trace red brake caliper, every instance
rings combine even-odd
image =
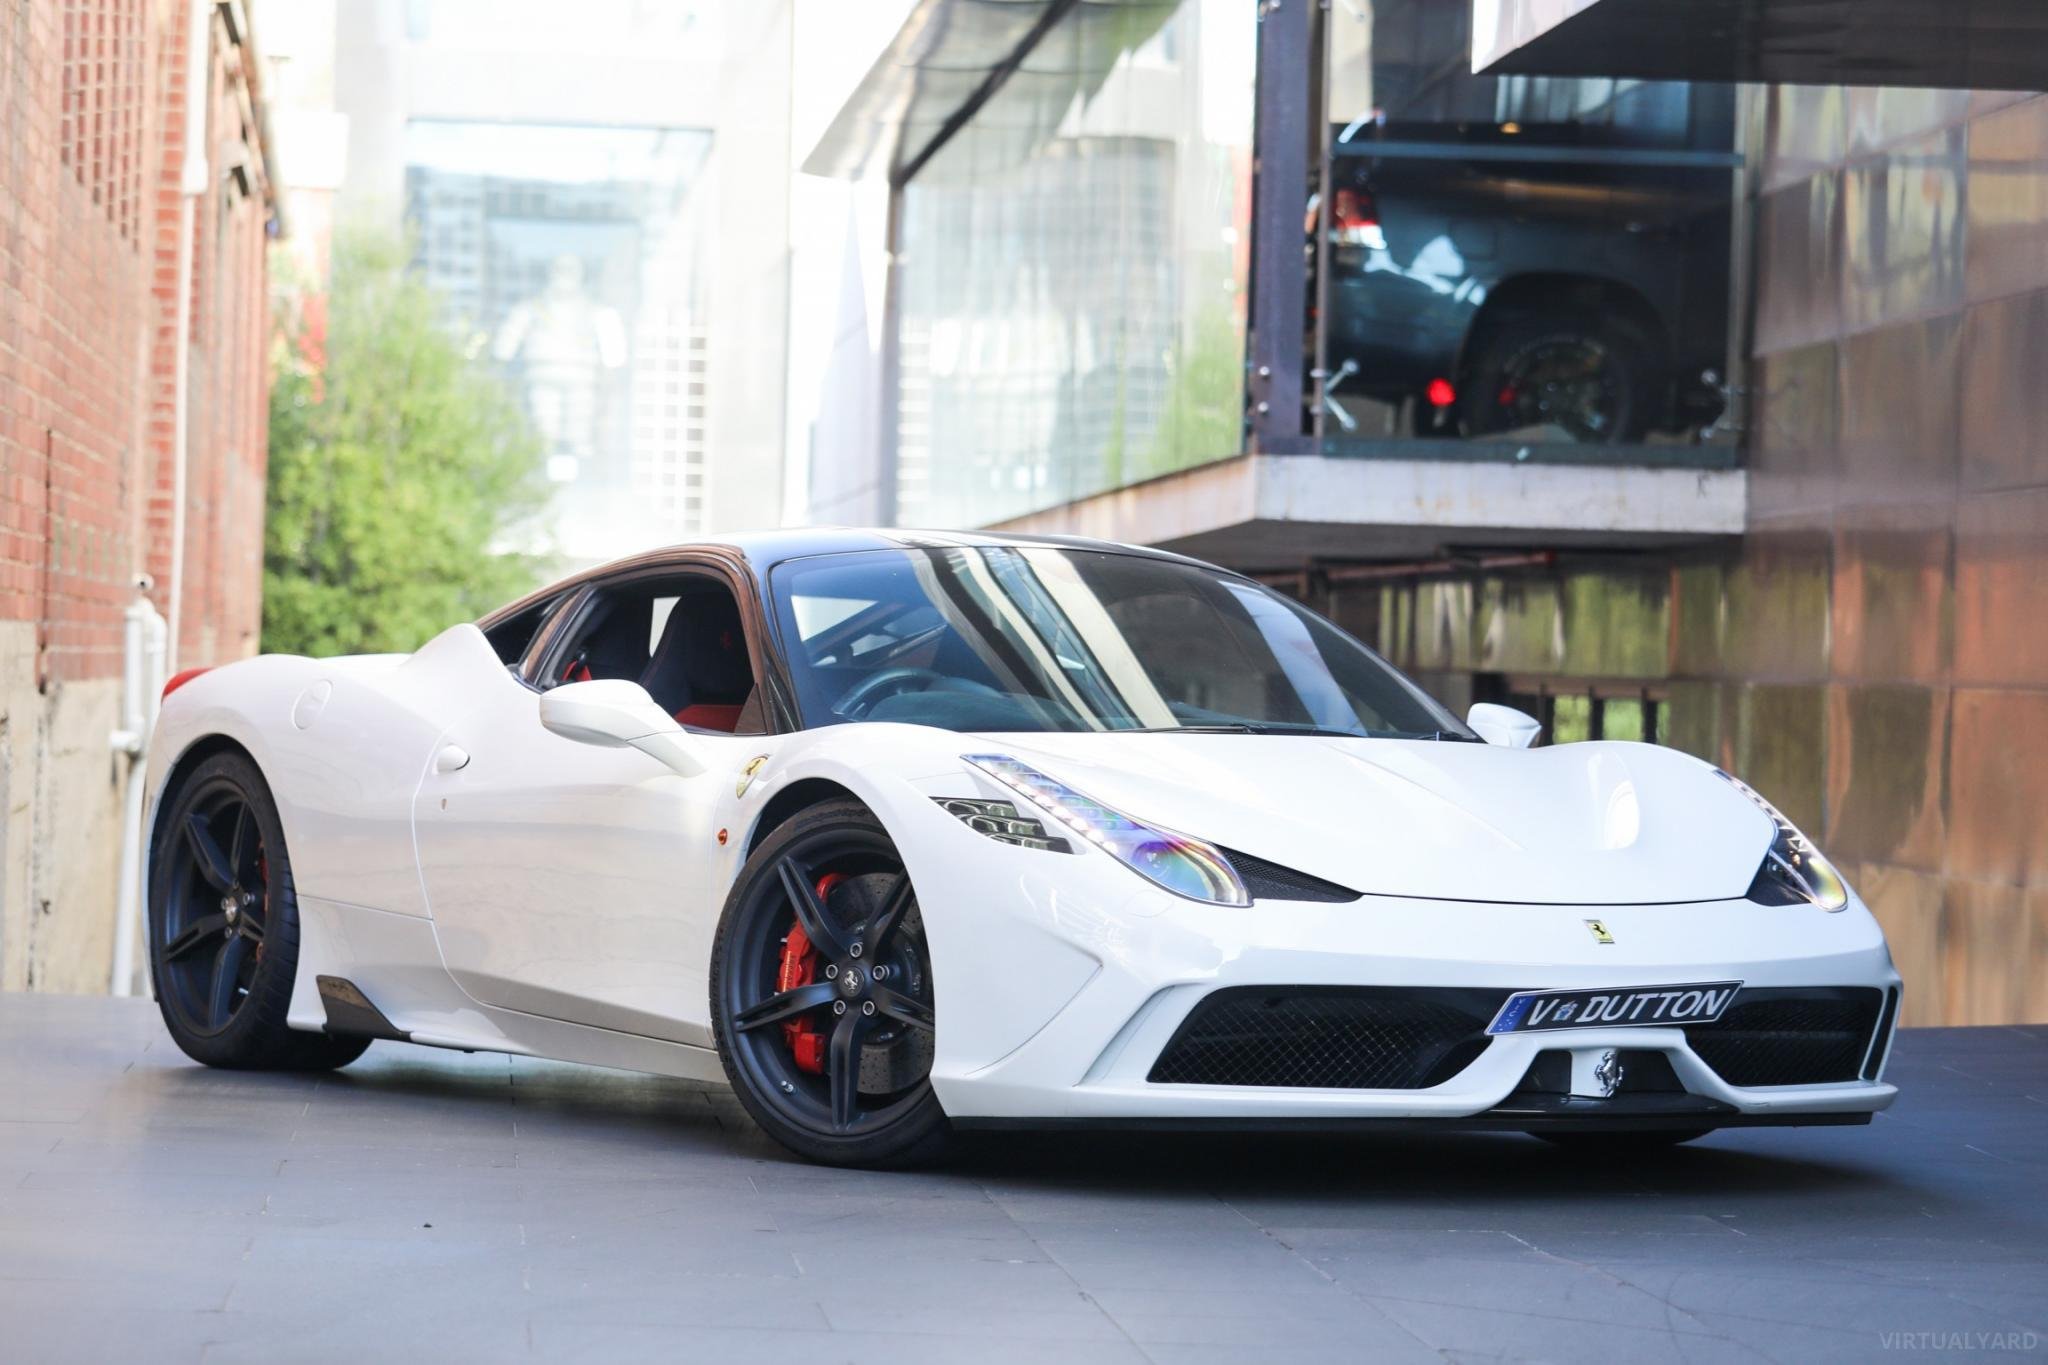
[[[780,959],[777,987],[779,993],[813,983],[816,978],[819,956],[800,923],[794,923],[784,941]],[[825,1069],[826,1035],[807,1017],[799,1016],[783,1022],[784,1035],[799,1070],[822,1075]],[[821,876],[815,885],[820,902],[827,900],[832,888],[845,878],[843,873],[832,872]]]

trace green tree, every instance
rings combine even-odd
[[[546,568],[539,556],[510,550],[546,503],[537,442],[515,400],[483,363],[467,354],[443,324],[434,294],[408,273],[404,245],[387,237],[345,235],[336,241],[324,328],[314,295],[286,301],[273,354],[262,643],[267,651],[318,655],[412,649],[448,625],[477,616],[535,585]]]

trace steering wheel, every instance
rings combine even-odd
[[[849,689],[832,708],[836,713],[849,720],[858,720],[880,700],[913,690],[912,684],[923,684],[915,690],[922,690],[943,679],[944,675],[932,669],[919,666],[898,666],[880,670],[864,678]]]

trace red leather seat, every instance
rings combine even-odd
[[[695,703],[684,707],[674,713],[674,719],[679,723],[691,728],[721,731],[729,733],[735,730],[744,708],[743,704]]]

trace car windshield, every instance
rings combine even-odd
[[[1256,583],[1191,563],[1125,553],[1075,549],[980,547],[859,552],[790,561],[772,571],[771,590],[804,724],[809,727],[860,721],[895,721],[962,731],[1210,731],[1471,740],[1477,737],[1374,653],[1326,621]]]

